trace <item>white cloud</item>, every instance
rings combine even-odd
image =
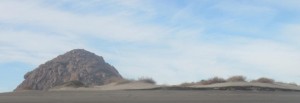
[[[289,42],[296,43],[297,45],[300,44],[300,30],[299,32],[300,28],[300,24],[286,24],[288,25],[284,25],[281,29],[281,31],[280,31],[283,37],[283,39],[285,39]]]
[[[20,61],[28,63],[37,65],[41,63],[47,59],[51,59],[52,58],[59,53],[61,53],[75,48],[79,48],[88,47],[83,44],[82,44],[79,39],[73,39],[72,41],[71,37],[60,35],[52,35],[40,33],[21,31],[7,31],[4,30],[0,31],[1,36],[0,41],[1,48],[0,46],[1,53],[1,57],[0,62],[5,62]]]
[[[222,1],[213,6],[213,8],[214,8],[229,14],[241,17],[241,16],[248,17],[257,17],[257,16],[261,17],[263,15],[275,15],[273,14],[277,11],[272,8],[265,5],[258,5],[254,3],[246,2],[234,2]]]
[[[61,53],[74,48],[83,48],[90,49],[85,43],[86,41],[82,38],[89,37],[95,37],[110,41],[127,42],[154,42],[164,37],[169,31],[160,26],[135,24],[132,19],[122,13],[117,13],[109,15],[95,15],[91,14],[87,15],[81,15],[65,11],[55,8],[58,5],[51,6],[42,4],[41,2],[31,1],[1,1],[0,6],[0,22],[5,24],[1,27],[0,38],[1,48],[2,52],[0,62],[21,61],[36,65]],[[127,3],[118,1],[119,5],[134,6],[133,2]],[[24,25],[25,29],[18,30],[13,26]],[[94,4],[90,2],[82,5],[89,5]],[[94,2],[100,3],[104,1],[95,1]]]
[[[31,2],[2,1],[0,5],[0,10],[1,14],[0,19],[2,22],[16,24],[27,24],[37,26],[41,28],[46,28],[50,30],[55,31],[61,34],[68,32],[77,35],[91,35],[110,40],[114,41],[115,40],[135,42],[136,41],[141,41],[145,42],[150,41],[154,41],[161,38],[164,35],[166,35],[166,31],[162,27],[147,25],[137,24],[133,22],[131,18],[127,17],[124,15],[118,13],[109,15],[104,15],[100,16],[94,15],[78,15],[67,12],[57,10],[57,9],[46,6],[47,7],[42,7],[37,3]]]
[[[276,42],[264,40],[254,40],[247,44],[236,48],[233,48],[231,52],[230,53],[229,58],[236,59],[236,60],[253,66],[257,69],[261,71],[267,71],[266,75],[274,75],[274,77],[277,75],[297,75],[297,68],[300,68],[300,66],[298,62],[300,61],[300,50],[294,47],[287,44],[276,43]]]
[[[200,42],[198,41],[176,40],[166,41],[166,48],[146,49],[131,50],[121,49],[121,53],[115,55],[114,59],[118,61],[117,68],[124,74],[132,78],[136,78],[142,76],[151,76],[160,83],[169,83],[174,84],[186,81],[195,81],[213,76],[217,76],[226,77],[234,75],[244,75],[252,79],[264,76],[274,78],[280,81],[298,81],[298,71],[300,59],[300,50],[293,46],[289,46],[288,44],[262,39],[250,39],[244,38],[244,40],[239,40],[242,38],[232,38],[232,44],[220,44]]]

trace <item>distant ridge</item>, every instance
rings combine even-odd
[[[39,67],[32,71],[24,75],[25,80],[15,89],[15,91],[24,90],[47,90],[51,88],[62,84],[68,82],[73,81],[77,81],[82,82],[85,86],[101,85],[109,83],[111,79],[122,79],[122,77],[116,69],[112,66],[104,61],[103,57],[102,57],[90,52],[83,49],[74,49],[47,62],[39,66]]]

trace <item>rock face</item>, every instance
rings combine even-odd
[[[122,77],[114,67],[109,64],[105,62],[103,58],[83,49],[75,49],[57,57],[41,65],[33,71],[29,72],[24,76],[25,80],[15,89],[15,91],[24,90],[47,90],[58,85],[60,85],[67,82],[74,81],[79,81],[83,83],[84,85],[88,86],[101,85],[109,83],[111,79],[122,79]]]

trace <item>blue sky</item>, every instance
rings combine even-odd
[[[196,81],[214,76],[227,77],[234,75],[245,75],[250,79],[254,79],[260,77],[270,77],[279,81],[300,83],[300,76],[299,72],[300,64],[300,0],[171,0],[63,0],[0,0],[0,92],[11,91],[23,80],[23,75],[27,72],[32,70],[42,63],[68,51],[77,48],[83,48],[104,57],[106,61],[115,66],[124,77],[129,78],[137,78],[142,76],[151,77],[161,84],[175,84],[183,82]]]

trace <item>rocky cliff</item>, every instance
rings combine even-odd
[[[102,57],[90,52],[83,49],[75,49],[57,57],[41,65],[33,71],[29,72],[24,76],[25,80],[15,89],[15,91],[24,90],[47,90],[58,85],[60,85],[66,82],[73,81],[79,81],[83,83],[84,85],[89,86],[98,85],[102,85],[110,82],[111,79],[122,79],[122,77],[114,67],[104,61],[103,57]]]

